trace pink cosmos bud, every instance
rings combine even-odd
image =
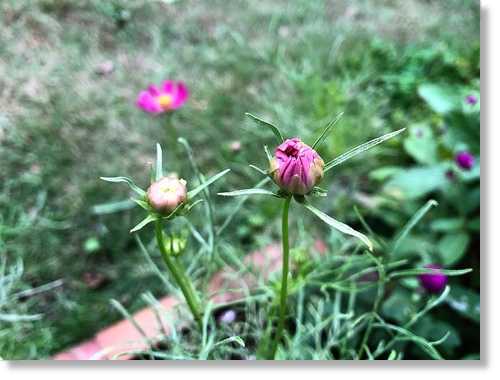
[[[457,153],[455,157],[455,161],[460,168],[466,170],[470,170],[474,165],[474,156],[470,153],[467,151],[462,151],[458,153]]]
[[[169,214],[177,208],[181,204],[185,202],[187,198],[187,194],[186,181],[183,179],[179,179],[173,176],[167,176],[151,184],[147,192],[147,198],[151,206],[158,212],[162,214]]]
[[[445,287],[447,283],[447,276],[441,272],[441,266],[434,264],[430,264],[425,266],[425,268],[432,269],[432,273],[427,273],[419,275],[419,280],[421,285],[424,289],[430,293],[440,293]]]
[[[292,138],[285,141],[276,148],[274,157],[270,163],[270,170],[276,184],[282,189],[292,194],[301,195],[307,194],[321,181],[323,174],[324,162],[315,150],[305,144],[298,138]]]

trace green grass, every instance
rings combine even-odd
[[[263,144],[272,144],[272,134],[256,127],[243,113],[253,113],[279,125],[286,136],[300,135],[311,144],[324,126],[340,111],[346,112],[319,152],[331,158],[366,140],[420,121],[435,118],[415,92],[420,83],[443,78],[465,86],[477,75],[479,10],[473,1],[270,1],[266,2],[226,1],[114,1],[110,2],[57,0],[21,1],[7,0],[0,3],[0,48],[0,256],[13,266],[21,258],[25,269],[19,288],[28,289],[61,279],[63,285],[31,297],[29,312],[43,314],[43,318],[22,328],[23,344],[17,327],[5,327],[11,348],[0,351],[0,356],[14,358],[43,358],[86,338],[120,317],[108,301],[114,297],[132,311],[145,305],[139,295],[147,290],[158,296],[166,291],[140,252],[128,230],[141,218],[138,210],[102,215],[93,214],[93,205],[127,199],[127,188],[98,181],[99,176],[128,175],[146,187],[156,142],[163,144],[168,168],[193,181],[189,163],[175,137],[188,138],[202,172],[208,176],[228,167],[234,170],[213,191],[251,187],[257,180],[248,163],[266,167]],[[343,221],[356,220],[352,205],[377,193],[383,185],[366,177],[376,167],[411,164],[397,140],[329,174],[331,196],[323,205]],[[249,200],[222,237],[235,254],[240,256],[277,238],[279,208],[269,201]],[[168,118],[153,118],[134,108],[135,97],[143,87],[168,77],[186,81],[192,95],[186,106]],[[389,233],[412,213],[413,204],[390,210],[378,232]],[[216,198],[216,223],[221,223],[234,207],[234,202]],[[83,279],[86,272],[102,274],[107,280],[100,288],[90,289]],[[110,59],[116,69],[109,75],[96,75],[96,66]],[[231,152],[230,142],[241,141],[242,152]],[[199,211],[194,222],[201,227],[205,217]],[[315,234],[327,231],[314,225]]]

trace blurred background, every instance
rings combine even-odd
[[[416,263],[437,263],[446,268],[474,268],[473,274],[453,278],[449,302],[418,327],[422,335],[439,336],[442,331],[452,332],[443,348],[448,358],[476,358],[479,352],[479,204],[480,18],[479,1],[465,0],[250,1],[42,0],[1,0],[0,5],[0,350],[1,358],[45,358],[87,338],[121,317],[108,302],[113,297],[133,312],[145,306],[139,295],[147,291],[161,297],[166,291],[138,249],[129,229],[141,219],[141,211],[127,207],[128,188],[99,181],[100,176],[127,175],[146,188],[156,141],[163,145],[168,169],[189,178],[190,165],[176,139],[182,135],[192,144],[199,167],[207,176],[231,167],[232,173],[216,184],[214,191],[252,187],[258,180],[247,164],[267,165],[262,145],[272,143],[272,137],[244,117],[246,111],[276,123],[288,137],[298,135],[310,143],[339,111],[346,112],[319,152],[327,160],[374,137],[405,127],[408,132],[331,171],[324,183],[330,196],[320,202],[324,211],[363,230],[352,206],[356,206],[377,235],[390,238],[431,197],[439,202],[411,234],[397,254]],[[240,257],[279,238],[279,206],[264,199],[249,199],[222,237]],[[165,117],[151,117],[134,106],[138,92],[167,78],[185,81],[192,95],[183,108]],[[388,293],[382,311],[396,321],[404,320],[417,302],[414,282]],[[235,202],[216,198],[218,222],[230,213]],[[311,222],[312,232],[328,241],[328,229]],[[193,214],[194,224],[204,224],[204,213]]]

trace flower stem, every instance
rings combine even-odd
[[[273,359],[276,353],[279,342],[282,338],[285,325],[286,312],[287,308],[287,291],[289,267],[289,245],[288,222],[289,207],[291,200],[290,196],[285,199],[283,206],[282,221],[282,253],[283,257],[282,272],[282,278],[279,303],[280,306],[279,311],[279,322],[272,354]]]
[[[155,223],[155,231],[157,243],[162,254],[165,263],[174,278],[176,283],[180,287],[192,314],[199,327],[202,328],[202,315],[198,300],[192,283],[184,272],[182,268],[166,250],[165,248],[163,236],[163,224],[160,218]]]

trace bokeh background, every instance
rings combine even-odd
[[[21,0],[0,1],[0,356],[4,358],[46,358],[88,337],[121,317],[108,301],[114,297],[132,312],[145,306],[140,294],[147,292],[160,296],[166,292],[127,231],[141,218],[141,211],[127,207],[128,189],[99,181],[99,176],[127,175],[146,187],[156,141],[164,146],[168,170],[190,174],[190,164],[176,141],[179,135],[190,141],[200,168],[207,176],[229,167],[233,172],[215,186],[215,191],[251,187],[257,180],[247,163],[266,166],[263,144],[272,144],[272,137],[244,117],[245,112],[255,113],[279,125],[287,136],[300,135],[306,142],[314,139],[330,119],[340,111],[346,112],[320,151],[324,157],[334,157],[349,148],[390,131],[406,127],[405,134],[329,173],[326,183],[330,196],[321,202],[322,209],[362,230],[352,206],[356,205],[376,234],[390,238],[429,198],[440,202],[413,231],[397,255],[419,263],[435,262],[447,268],[474,268],[471,275],[453,278],[449,301],[418,327],[420,334],[430,337],[452,332],[443,348],[448,358],[476,358],[479,354],[479,141],[480,14],[479,1],[445,0],[271,1]],[[272,202],[256,199],[247,202],[223,237],[240,257],[279,238],[279,207]],[[185,81],[192,94],[186,106],[167,117],[151,117],[133,105],[140,89],[168,78]],[[419,296],[416,282],[410,280],[385,296],[383,314],[400,322],[413,312]],[[455,155],[463,150],[472,153],[475,164],[467,171],[455,164]],[[216,198],[218,221],[231,212],[234,202]],[[329,230],[312,222],[308,228],[328,241]],[[204,213],[194,214],[196,224],[204,224]],[[477,103],[467,102],[468,95],[477,98]]]

